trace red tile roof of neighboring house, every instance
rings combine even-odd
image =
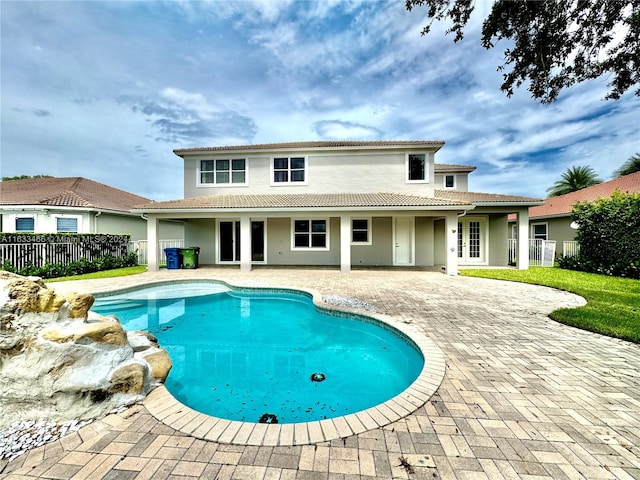
[[[127,212],[135,205],[151,202],[148,198],[143,197],[81,177],[65,177],[63,178],[40,178],[4,181],[0,182],[0,205],[30,205],[74,207]]]
[[[573,205],[578,202],[595,201],[601,198],[607,198],[611,196],[614,191],[618,190],[622,193],[640,193],[640,171],[632,174],[627,175],[602,183],[560,196],[547,198],[543,205],[531,207],[529,210],[529,218],[536,218],[566,216],[572,212]]]
[[[176,155],[180,156],[191,153],[212,152],[237,151],[276,150],[330,149],[352,148],[401,147],[433,147],[438,149],[444,145],[445,141],[409,140],[400,140],[394,141],[318,141],[296,142],[274,143],[247,145],[202,147],[178,149],[172,150]]]

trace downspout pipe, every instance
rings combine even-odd
[[[102,213],[102,211],[98,211],[95,215],[94,220],[94,233],[97,234],[98,232],[98,218]]]

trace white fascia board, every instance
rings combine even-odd
[[[443,147],[445,142],[430,144],[387,145],[375,146],[327,146],[323,147],[317,146],[304,146],[294,147],[251,149],[252,148],[233,150],[204,150],[185,151],[178,149],[172,153],[182,158],[203,156],[210,157],[213,155],[232,157],[235,155],[251,155],[262,156],[285,155],[291,152],[299,153],[304,152],[312,153],[315,152],[337,152],[364,151],[372,152],[379,151],[396,151],[405,153],[411,151],[432,151],[435,153]]]

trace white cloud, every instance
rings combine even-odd
[[[499,91],[502,47],[487,51],[479,45],[480,28],[490,2],[478,2],[464,41],[455,45],[452,37],[442,35],[449,25],[438,23],[426,38],[419,35],[426,21],[420,9],[407,12],[402,1],[314,1],[95,2],[4,2],[2,8],[2,169],[17,174],[80,175],[159,200],[181,196],[181,161],[171,152],[175,147],[326,139],[433,139],[447,142],[436,161],[479,166],[471,175],[472,189],[541,196],[566,167],[576,163],[591,164],[604,179],[639,148],[638,98],[628,95],[616,102],[602,100],[606,92],[606,81],[587,82],[565,91],[557,103],[545,108],[529,98],[526,89],[518,90],[510,100]]]

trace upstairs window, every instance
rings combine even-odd
[[[34,217],[16,217],[15,222],[15,232],[34,232],[35,228],[35,221]]]
[[[293,219],[293,243],[292,248],[297,249],[320,249],[324,250],[328,249],[328,227],[326,219],[307,220],[305,219]]]
[[[455,189],[456,187],[456,179],[455,175],[445,175],[444,180],[444,187],[447,189]]]
[[[413,182],[426,183],[428,180],[428,171],[426,155],[424,154],[408,154],[406,158],[407,182]]]
[[[200,160],[200,184],[228,185],[231,184],[246,184],[246,159],[218,159],[214,160]]]
[[[279,157],[273,159],[273,184],[302,184],[306,183],[306,161],[305,157]]]

